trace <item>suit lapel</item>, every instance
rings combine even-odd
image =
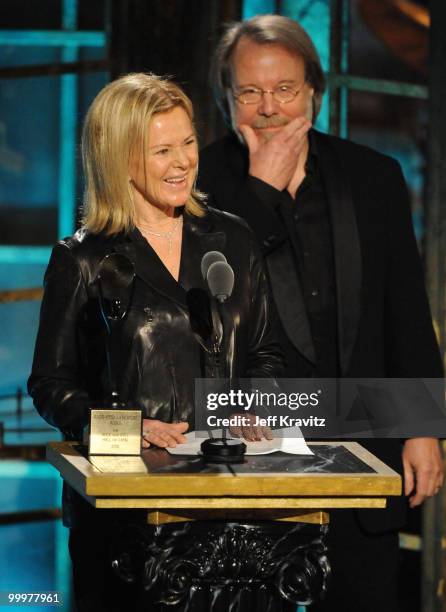
[[[324,136],[315,132],[320,172],[327,197],[333,237],[334,262],[337,297],[337,310],[340,366],[342,376],[347,373],[358,330],[360,314],[360,295],[362,268],[361,263],[361,252],[359,236],[348,174],[342,164],[342,160],[333,147]]]

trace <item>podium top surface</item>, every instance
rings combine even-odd
[[[244,464],[206,464],[201,457],[175,456],[162,449],[147,449],[138,457],[95,457],[89,459],[85,448],[73,442],[51,442],[47,449],[47,460],[58,469],[64,479],[82,495],[96,497],[142,497],[146,498],[217,497],[227,496],[236,497],[385,497],[401,494],[401,476],[356,442],[337,441],[333,442],[317,442],[308,444],[315,455],[291,455],[279,452],[268,455],[247,456]]]

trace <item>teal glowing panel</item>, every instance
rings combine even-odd
[[[315,45],[320,57],[324,71],[328,71],[329,65],[330,37],[330,4],[329,0],[319,0],[317,3],[312,0],[282,0],[281,5],[281,13],[297,21],[308,33]]]
[[[57,208],[57,167],[54,161],[58,156],[57,144],[59,135],[57,123],[48,119],[58,116],[59,77],[52,76],[11,79],[1,79],[0,84],[0,148],[2,160],[0,164],[0,199],[2,206],[19,208],[38,207]],[[30,47],[26,48],[11,47],[8,51],[0,47],[1,62],[9,67],[22,63],[51,63],[60,61],[60,52],[55,49]],[[6,243],[7,237],[2,227],[0,243]],[[11,225],[12,218],[1,220]],[[13,239],[12,234],[11,227],[9,237]]]
[[[59,209],[58,234],[59,238],[73,234],[75,226],[76,175],[76,150],[77,128],[77,90],[78,78],[74,75],[64,75],[61,79],[60,122],[60,157],[59,180]],[[74,49],[63,49],[63,58],[67,61],[76,61],[78,52]]]
[[[281,13],[299,22],[301,26],[305,29],[311,38],[319,54],[324,71],[328,72],[329,66],[330,44],[330,0],[320,0],[316,2],[313,0],[282,0],[281,5]],[[329,123],[328,100],[328,96],[326,93],[320,113],[315,126],[319,130],[327,132]]]
[[[60,238],[70,235],[74,232],[75,224],[76,176],[76,156],[78,79],[77,75],[66,75],[61,77],[60,118],[60,142],[59,146],[60,156],[59,179],[59,203],[58,234]],[[62,28],[69,31],[76,29],[77,21],[77,0],[63,0]],[[78,48],[65,47],[62,51],[62,61],[67,62],[75,62],[78,58]]]
[[[86,47],[104,47],[106,42],[105,33],[96,31],[74,31],[66,32],[62,31],[30,30],[0,30],[0,45],[12,45],[35,46],[77,47],[81,46]]]
[[[243,2],[242,15],[242,19],[248,19],[256,15],[263,14],[271,14],[276,12],[276,4],[275,0],[246,0]]]
[[[63,0],[62,11],[62,26],[64,30],[76,30],[77,25],[78,9],[78,0]]]
[[[19,263],[24,264],[47,264],[51,253],[51,247],[25,246],[18,246],[13,245],[9,246],[0,245],[0,264],[4,265],[5,264]],[[0,276],[2,284],[4,279]],[[3,284],[0,286],[3,288]]]
[[[62,526],[61,520],[0,525],[0,591],[34,592],[49,591],[60,591],[65,605],[53,608],[59,612],[70,612],[71,605],[70,565],[67,542],[68,530]],[[0,464],[0,506],[4,512],[16,512],[59,507],[61,498],[61,479],[57,471],[45,462],[32,462],[3,460]],[[31,605],[32,612],[49,611],[49,606]]]
[[[2,323],[0,335],[0,421],[4,424],[5,430],[16,428],[20,426],[31,425],[28,419],[33,420],[33,427],[41,427],[45,425],[32,407],[31,399],[24,397],[22,401],[23,413],[17,414],[17,399],[5,396],[15,395],[19,387],[25,394],[26,390],[26,382],[31,370],[35,337],[39,320],[40,300],[0,303],[0,319]],[[0,259],[0,288],[4,291],[12,291],[24,288],[40,288],[43,284],[43,277],[46,266],[46,260],[43,264],[29,263],[6,263]],[[26,443],[24,439],[19,437],[14,438],[13,434],[5,432],[5,444]],[[49,438],[48,434],[38,441],[34,433],[28,443],[46,442]],[[10,258],[15,261],[20,254]],[[0,489],[0,508],[2,508],[1,495]],[[0,460],[0,466],[4,464]]]

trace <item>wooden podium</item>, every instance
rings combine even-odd
[[[245,463],[231,465],[205,464],[201,457],[171,455],[163,449],[148,449],[139,457],[88,457],[84,448],[74,443],[54,442],[48,446],[47,458],[69,484],[93,506],[99,509],[146,509],[144,524],[121,523],[116,535],[111,562],[118,575],[128,582],[140,582],[143,603],[140,609],[203,612],[254,610],[258,612],[295,611],[297,604],[308,604],[325,593],[329,571],[325,541],[331,508],[385,508],[387,496],[401,495],[401,477],[356,442],[310,442],[314,455],[292,455],[281,453],[246,457]]]

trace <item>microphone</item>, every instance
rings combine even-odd
[[[221,359],[221,347],[224,343],[227,314],[223,305],[231,295],[234,287],[234,272],[223,253],[216,251],[209,251],[202,257],[201,270],[203,277],[206,281],[212,297],[211,306],[212,327],[214,343],[213,347],[214,367],[218,377],[226,378],[225,368],[225,359],[223,354],[223,365]],[[239,440],[227,439],[226,429],[223,427],[223,438],[213,438],[210,431],[210,439],[204,441],[201,445],[201,450],[205,461],[216,463],[243,463],[247,445]]]
[[[225,261],[216,261],[210,265],[207,272],[207,282],[212,296],[217,299],[220,304],[223,304],[232,293],[234,285],[234,272],[230,265]]]
[[[207,278],[208,271],[211,265],[216,262],[228,262],[224,254],[218,251],[208,251],[203,257],[201,263],[201,270],[203,278],[206,282]]]
[[[201,270],[203,277],[206,281],[212,297],[211,304],[211,308],[213,347],[212,348],[216,362],[220,362],[221,347],[224,337],[224,325],[225,315],[224,311],[221,307],[227,299],[232,293],[234,285],[234,273],[231,267],[227,262],[225,255],[218,251],[210,251],[204,254],[201,263]]]

